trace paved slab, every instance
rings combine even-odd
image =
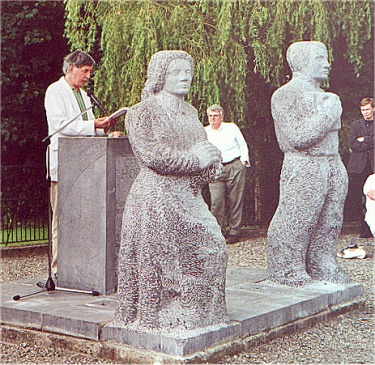
[[[128,330],[114,326],[112,322],[117,304],[116,294],[95,296],[58,290],[42,292],[28,296],[31,293],[42,291],[36,285],[37,281],[46,282],[40,279],[1,284],[1,324],[9,326],[16,326],[51,333],[71,336],[82,339],[123,344],[135,348],[151,350],[164,354],[180,357],[189,356],[197,352],[210,351],[215,347],[224,346],[228,347],[245,339],[310,317],[349,306],[363,301],[364,290],[361,284],[353,284],[349,286],[321,283],[300,289],[277,286],[266,281],[266,273],[264,269],[237,267],[228,267],[226,292],[228,313],[231,321],[228,325],[217,326],[201,331],[192,331],[174,336],[173,332],[157,334]],[[19,300],[12,299],[16,295],[22,296]]]

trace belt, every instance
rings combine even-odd
[[[225,166],[234,162],[240,159],[240,157],[238,157],[228,162],[222,163],[223,166]]]

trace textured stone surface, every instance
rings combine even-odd
[[[148,70],[148,78],[143,95],[143,101],[130,109],[126,118],[126,127],[131,145],[140,167],[140,171],[129,193],[124,210],[123,225],[119,258],[119,284],[118,289],[119,307],[116,313],[116,325],[125,327],[131,330],[170,331],[174,333],[228,322],[225,301],[225,276],[227,257],[225,240],[215,219],[209,211],[201,193],[201,187],[216,176],[216,167],[220,162],[220,151],[208,143],[205,131],[198,119],[197,110],[183,100],[181,94],[188,93],[193,71],[193,61],[187,53],[180,51],[163,51],[153,55]]]
[[[375,351],[374,347],[375,329],[373,272],[375,239],[367,240],[359,238],[361,226],[356,226],[351,235],[342,234],[337,247],[338,252],[352,242],[363,245],[368,255],[368,259],[340,259],[345,271],[358,282],[362,283],[366,294],[365,308],[355,309],[348,313],[343,313],[339,308],[339,315],[308,317],[304,320],[296,321],[289,325],[275,328],[270,324],[273,329],[244,339],[240,344],[236,341],[221,347],[217,346],[183,358],[185,363],[244,363],[255,362],[268,364],[282,362],[286,364],[309,363],[335,364],[344,363],[349,364],[374,363]],[[31,363],[70,364],[117,363],[138,363],[145,364],[158,363],[178,363],[179,359],[170,355],[106,341],[89,340],[55,333],[28,330],[25,326],[9,325],[10,329],[1,326],[1,361],[11,363]],[[266,238],[258,238],[249,240],[243,239],[240,243],[228,246],[229,259],[227,273],[227,306],[230,320],[242,322],[245,329],[246,311],[251,311],[251,305],[244,307],[247,301],[247,292],[238,301],[230,289],[234,285],[248,282],[259,283],[265,279],[266,255]],[[19,286],[15,286],[14,281],[28,282],[31,286],[21,293],[26,294],[35,290],[36,277],[45,277],[48,268],[47,255],[40,250],[17,248],[1,250],[0,280],[3,284],[0,288],[2,302],[10,302],[14,306],[19,304],[11,299],[14,294],[21,294]],[[98,307],[111,307],[113,314],[118,302],[112,296],[95,298],[85,296],[88,305]],[[274,302],[276,297],[285,293],[282,289],[265,298],[256,307],[268,307],[268,301]],[[1,309],[1,321],[17,321],[17,312],[8,313],[6,318]],[[80,306],[75,294],[63,293],[75,305]],[[314,305],[311,301],[303,300],[300,309]],[[42,305],[38,304],[34,307],[41,312]],[[101,319],[99,314],[96,319],[100,328]],[[263,318],[258,316],[254,322],[262,322]],[[20,300],[28,304],[30,297]],[[58,300],[50,305],[58,306]],[[166,357],[173,358],[168,362]],[[107,304],[110,299],[113,303]],[[336,309],[341,307],[331,306]]]
[[[45,292],[15,301],[11,298],[15,293],[25,295],[34,291],[36,279],[25,283],[13,282],[0,284],[1,297],[0,318],[2,323],[9,326],[19,326],[38,330],[49,334],[57,334],[98,341],[104,348],[108,342],[120,344],[136,353],[147,350],[174,356],[191,356],[198,353],[204,357],[204,353],[234,351],[240,341],[244,341],[252,336],[264,336],[274,330],[276,334],[289,326],[298,326],[299,321],[313,319],[321,314],[322,318],[328,314],[362,300],[364,286],[358,284],[346,285],[326,285],[324,291],[318,287],[291,288],[274,284],[266,280],[266,270],[234,266],[229,266],[227,272],[227,284],[226,293],[229,323],[209,326],[193,330],[179,331],[170,331],[166,328],[160,331],[136,330],[113,324],[113,319],[117,305],[117,294],[95,297],[91,295],[61,291]]]
[[[125,329],[111,324],[104,327],[102,333],[102,339],[125,344],[138,348],[143,348],[177,356],[185,356],[217,346],[233,342],[239,338],[239,331],[240,327],[238,323],[231,323],[212,326],[207,326],[204,331],[190,331],[185,333],[185,335],[180,333],[178,337],[171,335],[167,335]]]
[[[280,180],[280,197],[277,209],[268,229],[268,276],[271,281],[292,286],[306,285],[314,281],[325,281],[333,283],[351,283],[350,278],[344,274],[336,258],[336,243],[342,227],[344,202],[346,198],[348,181],[347,173],[338,152],[338,132],[341,127],[341,118],[342,109],[339,97],[333,93],[325,92],[318,85],[328,77],[329,65],[325,46],[319,42],[298,42],[291,45],[287,53],[287,60],[293,72],[292,80],[275,91],[272,97],[271,105],[277,138],[280,148],[284,154],[284,158]]]
[[[59,145],[59,242],[58,283],[59,287],[87,290],[95,290],[102,294],[107,294],[115,292],[117,283],[117,260],[120,238],[122,213],[128,192],[139,170],[127,138],[83,138],[61,138]]]

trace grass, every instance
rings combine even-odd
[[[48,227],[31,227],[30,225],[26,226],[26,225],[22,226],[20,225],[10,230],[0,229],[0,247],[9,246],[13,246],[38,243],[39,244],[43,243],[48,242]]]
[[[36,241],[30,241],[18,242],[14,242],[6,244],[4,243],[0,243],[0,250],[1,248],[10,247],[18,247],[34,245],[40,245],[47,244],[48,242],[48,240],[40,240]]]

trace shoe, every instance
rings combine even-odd
[[[238,242],[238,236],[236,235],[229,235],[226,239],[226,244],[234,244]]]
[[[356,258],[363,259],[366,257],[366,253],[362,246],[358,246],[357,244],[352,244],[354,243],[350,244],[345,248],[339,252],[337,254],[338,257],[343,258],[349,259]]]
[[[368,225],[364,220],[362,223],[362,231],[360,237],[361,238],[372,238],[375,236],[373,236],[371,231]]]
[[[374,237],[371,232],[362,232],[360,236],[360,238],[372,238]]]

